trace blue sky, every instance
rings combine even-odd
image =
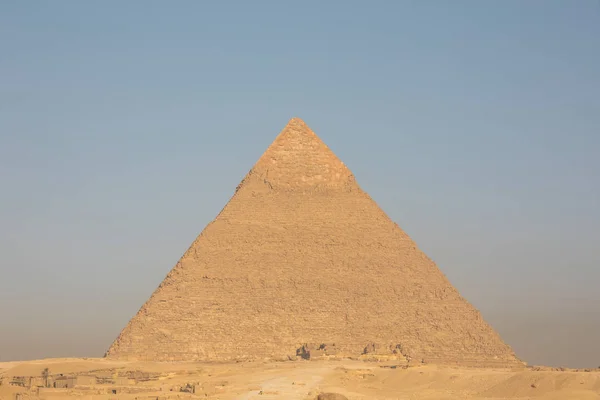
[[[43,2],[4,1],[0,5],[0,332],[0,360],[65,356],[100,356],[206,224],[217,215],[245,174],[291,117],[300,116],[353,171],[362,187],[407,232],[523,358],[531,363],[583,367],[599,365],[600,293],[600,254],[597,249],[600,219],[600,3],[590,0],[568,1],[349,1],[161,2],[157,1]]]

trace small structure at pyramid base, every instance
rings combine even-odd
[[[106,357],[117,359],[167,361],[313,358],[318,355],[365,357],[378,355],[417,362],[482,366],[522,366],[511,349],[483,319],[479,312],[462,297],[437,267],[358,185],[350,171],[302,120],[293,118],[242,181],[225,207],[197,238],[108,350]]]

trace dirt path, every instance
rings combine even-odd
[[[260,399],[264,400],[271,399],[281,399],[283,398],[292,400],[307,399],[309,391],[314,391],[327,375],[333,371],[333,367],[329,366],[318,368],[310,368],[289,369],[278,371],[277,376],[273,377],[273,373],[269,374],[269,378],[259,383],[260,389],[250,391],[235,398],[237,400],[243,400]]]

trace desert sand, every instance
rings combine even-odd
[[[0,363],[0,399],[58,399],[67,398],[92,399],[240,399],[315,399],[321,393],[338,393],[350,400],[367,399],[528,399],[583,400],[600,399],[600,370],[563,370],[547,368],[483,368],[447,367],[432,365],[408,365],[381,361],[340,359],[336,360],[303,360],[279,362],[242,362],[236,363],[198,362],[139,362],[102,359],[49,359],[36,361]],[[87,378],[86,383],[67,388],[22,387],[15,384],[16,377],[41,376],[44,368],[48,368],[50,384],[62,374],[66,377],[82,376]],[[41,378],[38,384],[44,386]]]

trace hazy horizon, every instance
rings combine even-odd
[[[270,1],[209,4],[189,1],[168,4],[155,1],[84,3],[74,2],[0,3],[0,189],[0,361],[55,357],[100,357],[201,231],[219,213],[240,181],[292,116],[302,118],[353,172],[359,184],[437,265],[522,359],[531,364],[588,368],[600,366],[600,309],[598,231],[600,224],[600,2],[589,0],[574,2],[543,0],[484,3],[467,0],[454,2],[345,2],[340,6],[309,1],[299,4]]]

